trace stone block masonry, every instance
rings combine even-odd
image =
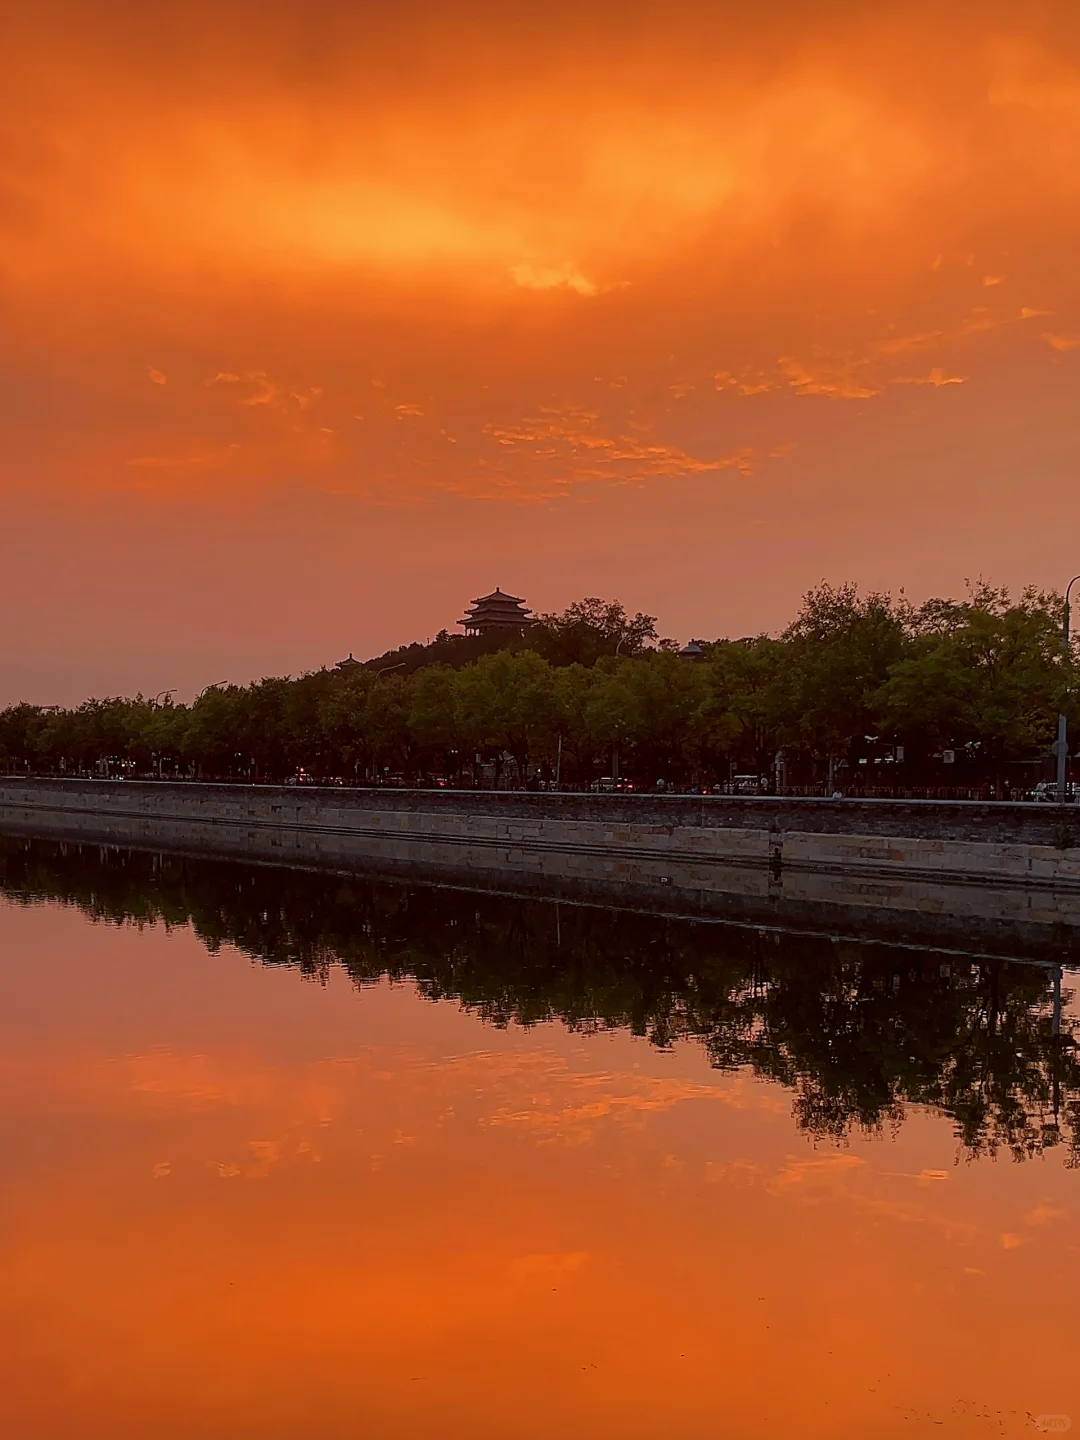
[[[827,916],[841,908],[866,915],[924,916],[940,929],[986,922],[1071,935],[1080,924],[1080,815],[1054,806],[1003,804],[722,797],[438,791],[49,779],[0,776],[0,831],[223,856],[274,863],[405,872],[456,883],[557,892],[569,886],[578,893],[654,909],[720,913],[737,901],[748,914],[795,910]]]

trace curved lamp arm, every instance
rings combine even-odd
[[[1072,578],[1066,588],[1064,600],[1063,625],[1062,643],[1064,652],[1068,650],[1070,627],[1070,597],[1072,588],[1080,581],[1080,574]]]

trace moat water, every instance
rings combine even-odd
[[[252,1440],[341,1440],[728,1437],[1022,1436],[1080,1427],[1080,1015],[1072,972],[941,948],[840,941],[400,883],[0,838],[0,1433],[23,1440]]]

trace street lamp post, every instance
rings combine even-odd
[[[374,672],[372,680],[372,686],[381,675],[404,668],[407,662],[403,661],[390,665],[384,666]],[[373,773],[377,768],[377,752],[373,752]],[[376,774],[373,774],[373,778],[378,784],[378,778]]]
[[[1058,803],[1065,803],[1067,786],[1067,719],[1064,713],[1060,713],[1058,719],[1058,729],[1056,751],[1056,780],[1056,798]],[[1062,652],[1063,664],[1067,667],[1069,660],[1070,628],[1070,596],[1072,588],[1080,579],[1079,575],[1070,580],[1065,593],[1062,634]]]

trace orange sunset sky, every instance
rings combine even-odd
[[[1080,473],[1080,12],[1073,3],[782,3],[368,4],[338,0],[7,0],[0,25],[0,498],[3,540],[0,701],[72,702],[89,693],[179,688],[307,669],[452,627],[466,600],[499,584],[545,610],[594,593],[658,614],[661,632],[683,639],[777,628],[821,577],[925,594],[962,592],[966,577],[1059,586],[1080,568],[1077,477]]]

